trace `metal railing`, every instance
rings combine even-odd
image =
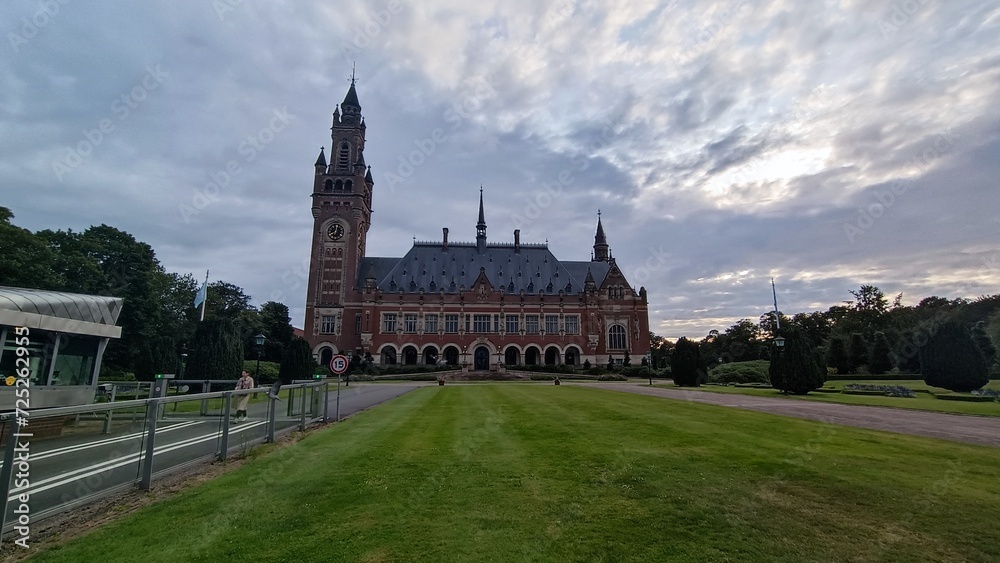
[[[0,489],[3,493],[0,515],[4,533],[119,491],[136,487],[148,490],[155,479],[199,463],[226,459],[234,450],[239,453],[256,444],[274,441],[276,436],[298,429],[304,431],[310,423],[329,420],[330,383],[324,380],[283,386],[279,398],[268,395],[269,389],[262,388],[182,395],[0,413],[0,443],[3,447],[3,461],[0,470]],[[246,421],[233,420],[238,399],[247,396],[249,400]],[[287,409],[278,408],[278,401],[287,402]]]

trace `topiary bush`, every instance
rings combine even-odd
[[[769,378],[773,387],[789,394],[803,395],[824,385],[825,378],[815,360],[814,348],[810,340],[802,335],[798,330],[788,329],[785,335],[784,351],[774,351],[769,366]]]
[[[988,382],[988,367],[984,355],[967,328],[961,322],[949,321],[940,325],[936,331],[919,350],[921,372],[926,383],[934,387],[940,387],[957,392],[967,392],[984,387]]]
[[[766,360],[752,360],[754,361],[735,362],[718,365],[709,372],[708,380],[712,383],[720,383],[724,384],[735,383],[770,383],[768,372],[769,362]]]
[[[685,337],[681,337],[676,343],[671,360],[671,369],[674,383],[679,386],[697,386],[708,381],[708,375],[705,363],[701,354],[700,345],[696,342],[689,340]]]

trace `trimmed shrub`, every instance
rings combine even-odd
[[[987,366],[984,355],[965,326],[955,321],[949,321],[940,325],[936,333],[930,336],[925,345],[921,347],[919,352],[921,371],[924,380],[929,386],[939,387],[958,392],[968,392],[983,387],[988,383]]]
[[[803,395],[813,390],[823,386],[825,378],[815,360],[814,348],[810,340],[806,338],[797,330],[787,330],[785,344],[783,352],[775,352],[772,356],[769,367],[769,377],[772,387],[791,394]]]
[[[848,359],[846,342],[843,338],[835,336],[830,338],[827,354],[827,363],[828,367],[835,370],[838,375],[844,375],[850,373],[850,363]]]
[[[876,332],[873,346],[868,361],[868,367],[871,374],[881,375],[892,369],[891,351],[891,347],[886,335],[882,332]]]
[[[627,366],[622,368],[618,373],[619,373],[627,378],[630,377],[647,377],[651,374],[651,370],[647,366],[643,366]]]
[[[709,372],[709,382],[716,383],[764,383],[769,384],[768,369],[770,363],[766,360],[752,360],[754,361],[735,362],[718,365]]]
[[[243,364],[243,369],[249,372],[253,377],[256,384],[272,383],[278,379],[280,368],[280,363],[260,361],[260,371],[259,376],[256,371],[257,365],[256,360],[245,360]],[[326,375],[329,373],[329,369],[325,370],[316,370],[315,373]]]
[[[311,347],[307,341],[298,337],[294,337],[284,349],[278,375],[283,384],[288,384],[295,380],[311,379],[318,366],[312,356]]]
[[[616,373],[606,373],[598,376],[597,381],[627,381],[627,377],[624,375]]]
[[[848,359],[851,373],[860,373],[862,366],[866,366],[870,355],[868,344],[861,333],[853,333],[850,338],[848,349]]]
[[[689,340],[685,337],[681,337],[676,343],[671,360],[671,368],[674,384],[681,386],[697,386],[708,381],[708,376],[706,366],[701,354],[700,345],[696,342]]]
[[[936,399],[970,402],[993,402],[997,400],[993,397],[981,395],[947,394],[936,395]]]

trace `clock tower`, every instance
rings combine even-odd
[[[355,86],[354,77],[342,103],[333,113],[329,163],[323,147],[316,161],[311,211],[314,218],[304,332],[322,366],[327,364],[332,354],[355,350],[361,346],[361,295],[357,285],[359,264],[365,253],[366,236],[370,225],[373,182],[370,167],[366,166],[363,154],[366,128]]]

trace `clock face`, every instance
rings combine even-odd
[[[332,223],[328,228],[327,233],[328,237],[332,240],[338,240],[342,238],[344,234],[344,229],[342,225],[338,223]]]

